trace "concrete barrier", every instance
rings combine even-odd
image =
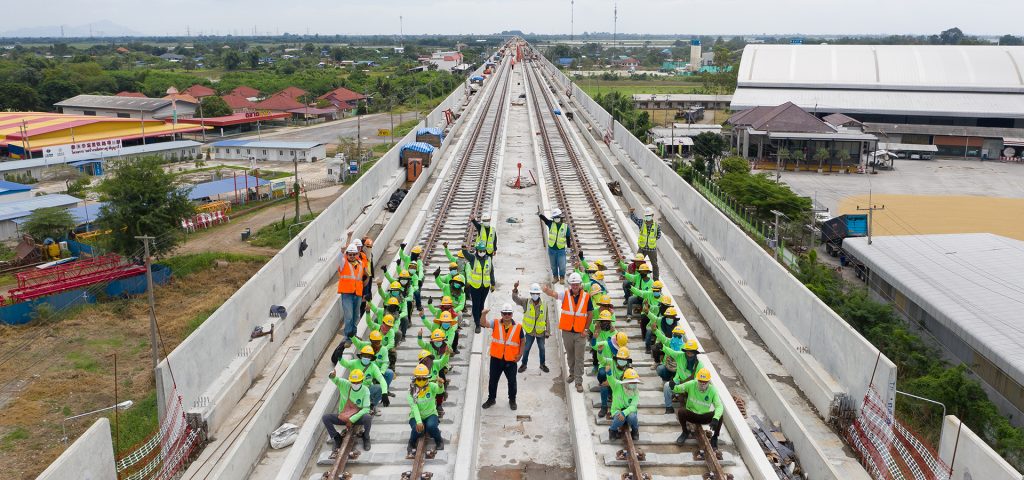
[[[951,480],[1020,480],[1024,477],[987,444],[955,416],[947,415],[943,420],[939,446],[939,457],[952,467]]]
[[[100,418],[36,478],[39,480],[64,480],[68,479],[89,480],[118,480],[115,464],[110,425],[109,420],[105,418]]]

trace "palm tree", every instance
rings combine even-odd
[[[827,149],[823,147],[819,147],[816,151],[814,155],[814,160],[818,160],[819,164],[818,172],[821,173],[823,168],[823,162],[828,159],[829,159],[830,155]]]

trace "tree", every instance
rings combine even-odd
[[[946,45],[953,45],[960,44],[966,35],[962,32],[959,28],[956,27],[942,31],[939,35],[939,40],[941,44]]]
[[[76,222],[71,214],[67,209],[60,207],[52,207],[50,208],[41,208],[33,211],[21,228],[35,239],[41,241],[47,238],[60,239],[64,237],[67,233],[75,227]]]
[[[751,170],[750,163],[745,158],[737,156],[730,156],[721,160],[720,164],[720,168],[723,174],[736,173],[748,174]]]
[[[828,150],[823,147],[819,147],[816,151],[813,158],[819,162],[819,170],[823,169],[823,163],[830,158],[830,154]]]
[[[242,60],[238,52],[234,50],[229,50],[224,56],[224,63],[225,67],[229,70],[236,70],[240,65]]]
[[[210,95],[201,99],[202,115],[207,118],[231,115],[233,111],[221,97],[214,95]]]
[[[30,111],[39,109],[41,105],[41,101],[36,91],[29,86],[18,84],[8,83],[6,84],[0,84],[0,110],[23,111]]]
[[[108,203],[101,207],[98,221],[101,226],[112,231],[107,240],[109,249],[127,256],[134,256],[141,245],[136,236],[150,236],[158,238],[153,247],[153,255],[160,257],[174,249],[181,240],[180,220],[194,214],[194,208],[188,198],[188,191],[175,183],[175,176],[163,169],[160,157],[146,157],[141,159],[121,161],[114,164],[113,175],[103,180],[97,188],[102,200]]]
[[[844,149],[837,152],[836,157],[839,161],[841,167],[850,160],[850,152]]]
[[[706,159],[709,164],[713,165],[726,149],[728,145],[724,137],[719,134],[712,132],[703,132],[692,138],[694,143],[693,148],[694,153]]]
[[[247,52],[247,60],[250,69],[257,69],[259,66],[260,56],[258,52],[254,51]]]
[[[1006,45],[1011,46],[1024,45],[1024,38],[1011,35],[1007,34],[1000,37],[998,41],[999,45]]]

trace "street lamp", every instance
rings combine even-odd
[[[172,140],[174,137],[174,132],[176,129],[177,121],[177,117],[176,102],[179,91],[172,85],[166,91],[169,96],[171,96],[172,104]]]
[[[65,443],[68,441],[66,430],[66,422],[98,413],[110,410],[125,410],[133,406],[134,402],[131,400],[127,400],[117,404],[96,410],[64,418],[62,422],[62,427],[63,435],[61,441]]]

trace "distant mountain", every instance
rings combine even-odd
[[[102,20],[90,24],[78,25],[64,25],[63,37],[108,37],[141,36],[142,34],[125,26],[114,23],[108,20]],[[0,37],[17,38],[42,37],[61,38],[61,26],[57,25],[25,27],[0,33]]]

